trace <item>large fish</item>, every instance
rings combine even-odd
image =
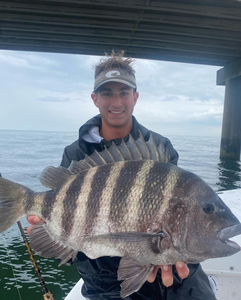
[[[162,144],[157,147],[151,135],[148,142],[143,141],[142,135],[136,142],[130,137],[127,143],[122,142],[118,147],[114,144],[109,148],[100,153],[95,153],[83,161],[73,162],[69,169],[49,167],[44,170],[40,178],[42,184],[52,189],[45,192],[37,193],[23,186],[0,177],[0,232],[4,231],[24,216],[30,214],[36,214],[47,222],[43,225],[34,225],[30,237],[32,247],[40,256],[60,258],[63,263],[75,258],[78,251],[84,252],[89,258],[94,259],[103,256],[117,256],[122,257],[118,271],[118,279],[123,281],[121,285],[121,297],[125,297],[139,289],[153,270],[154,265],[173,264],[177,261],[183,261],[187,263],[197,263],[210,258],[228,256],[240,251],[240,247],[228,239],[241,233],[241,224],[219,197],[204,181],[194,174],[168,163],[169,158]]]

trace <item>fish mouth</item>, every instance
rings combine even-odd
[[[241,248],[236,242],[229,240],[231,238],[237,235],[241,234],[241,223],[239,223],[239,224],[231,226],[232,227],[225,228],[220,231],[217,236],[221,241],[229,246],[238,250],[239,252],[241,249]]]

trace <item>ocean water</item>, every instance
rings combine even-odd
[[[0,173],[6,178],[27,186],[37,191],[43,191],[44,189],[39,181],[39,177],[42,170],[48,165],[58,166],[60,162],[64,147],[71,143],[77,139],[77,133],[18,131],[0,131]],[[169,137],[180,156],[179,166],[191,171],[195,173],[205,180],[215,191],[222,190],[241,188],[241,163],[238,161],[221,161],[219,158],[220,137],[187,137],[169,136]],[[35,273],[30,260],[17,225],[16,224],[0,235],[0,300],[15,300],[19,299],[30,300],[32,299],[39,300],[43,299],[40,283],[38,278]],[[53,295],[55,300],[64,299],[79,278],[75,266],[64,266],[58,267],[58,263],[53,259],[44,259],[36,255],[37,261],[48,289]],[[29,226],[25,218],[21,221],[24,228]]]

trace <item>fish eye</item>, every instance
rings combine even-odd
[[[215,209],[214,205],[212,204],[204,204],[202,208],[203,208],[204,213],[209,214],[210,214],[214,213]]]

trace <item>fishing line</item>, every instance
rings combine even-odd
[[[10,261],[10,264],[9,264],[12,270],[12,271],[16,284],[17,292],[18,290],[19,299],[22,300],[19,288],[18,289],[18,285],[17,276],[16,278],[14,270],[10,255],[7,245],[6,238],[5,240],[5,235],[3,232],[2,234],[4,241],[4,246],[6,249],[8,257]]]

